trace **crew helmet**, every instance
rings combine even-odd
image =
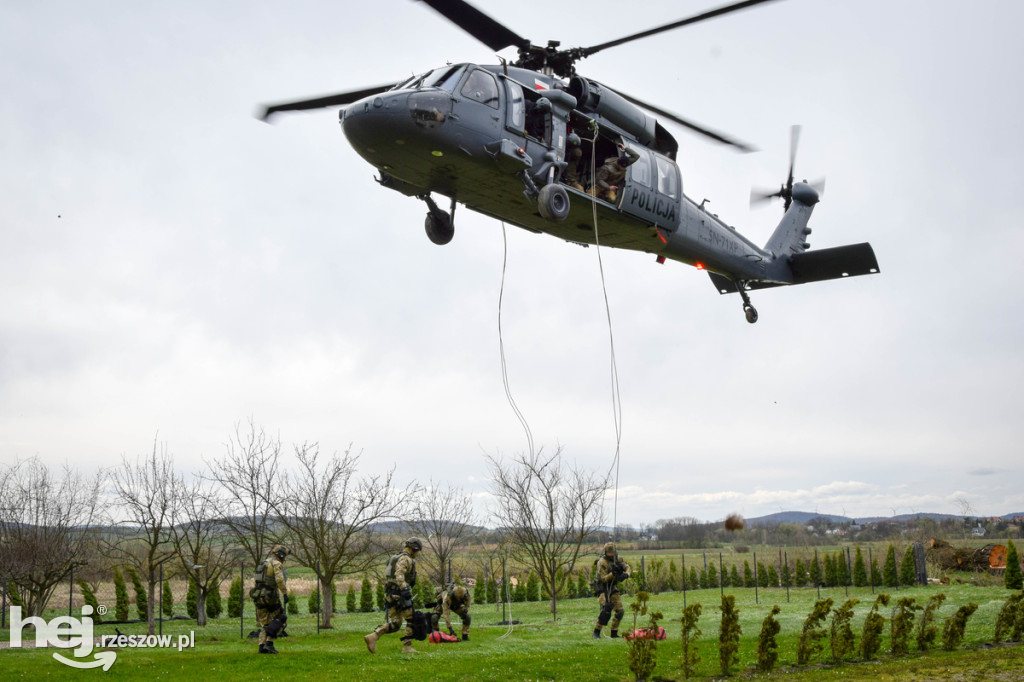
[[[615,553],[615,546],[613,542],[609,542],[604,545],[604,554],[606,555]]]
[[[415,552],[418,552],[422,550],[422,541],[417,537],[411,537],[406,540],[404,544],[405,547],[410,549]]]
[[[290,550],[284,545],[277,545],[272,549],[272,553],[277,556],[279,560],[284,560],[286,556],[290,554]]]

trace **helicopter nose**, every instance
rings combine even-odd
[[[406,152],[411,152],[410,145],[426,144],[433,137],[430,133],[444,124],[448,119],[451,109],[451,100],[447,93],[434,91],[384,93],[368,97],[353,103],[339,113],[340,121],[344,134],[356,151],[370,162],[379,165],[392,155],[396,147],[404,147]]]

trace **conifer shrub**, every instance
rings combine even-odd
[[[386,600],[386,593],[383,579],[376,582],[376,606],[379,611],[385,611],[387,607]]]
[[[762,672],[770,672],[774,667],[778,659],[778,647],[776,639],[782,625],[774,618],[782,611],[778,605],[774,605],[770,612],[763,621],[758,641],[757,656],[757,668]]]
[[[805,620],[798,643],[797,656],[797,664],[805,665],[824,648],[820,640],[825,636],[826,632],[821,625],[829,613],[834,602],[830,597],[816,602],[811,612]]]
[[[237,575],[232,581],[230,585],[227,608],[227,614],[229,618],[239,618],[242,614],[244,606],[243,580],[241,575]],[[289,613],[298,613],[298,606],[293,593],[290,592]],[[295,607],[295,612],[290,610]]]
[[[858,587],[864,587],[868,585],[868,575],[863,555],[860,547],[858,546],[856,550],[853,569],[853,584]]]
[[[794,573],[794,584],[798,587],[802,587],[807,584],[809,577],[805,566],[801,558],[797,558]]]
[[[364,577],[361,584],[359,608],[360,612],[368,613],[373,611],[374,594],[371,583],[368,577]]]
[[[115,617],[117,621],[123,622],[128,620],[130,603],[125,580],[123,575],[119,568],[114,568],[115,606]]]
[[[296,597],[294,589],[289,589],[289,599],[286,608],[288,615],[298,615],[299,613],[298,601]],[[229,617],[231,617],[230,606],[230,601],[231,597],[229,592]],[[237,617],[237,615],[233,617]]]
[[[1004,573],[1004,584],[1008,589],[1019,590],[1024,589],[1024,576],[1022,576],[1018,551],[1014,543],[1010,539],[1007,546],[1007,562],[1006,569]]]
[[[996,620],[993,641],[998,643],[1006,640],[1015,641],[1020,641],[1022,632],[1024,628],[1024,592],[1010,596],[1001,608]]]
[[[890,627],[891,651],[894,656],[906,656],[909,651],[909,639],[914,627],[915,618],[915,611],[921,610],[921,606],[917,604],[914,597],[901,597],[897,602],[891,618]]]
[[[163,615],[169,618],[174,616],[174,600],[172,591],[169,582],[169,578],[163,581],[162,592],[162,599],[161,610]]]
[[[224,610],[222,600],[220,593],[220,586],[219,582],[212,585],[207,595],[206,604],[206,614],[209,619],[215,619],[220,617]]]
[[[741,630],[739,619],[739,612],[735,604],[735,598],[731,595],[722,595],[721,600],[721,618],[719,632],[719,641],[718,645],[720,666],[723,675],[728,675],[730,667],[739,661],[738,653]]]
[[[186,605],[186,612],[189,618],[196,620],[198,613],[197,600],[197,587],[194,579],[189,577],[185,603]]]
[[[755,587],[755,582],[753,572],[750,566],[749,561],[745,559],[744,562],[744,568],[743,587]]]
[[[148,596],[146,590],[143,585],[138,574],[133,568],[129,567],[127,570],[128,576],[132,583],[134,588],[136,603],[136,609],[139,620],[147,620],[148,600]]]
[[[872,558],[871,564],[870,577],[871,585],[878,586],[882,586],[882,574],[878,566],[878,562],[877,558]]]
[[[851,621],[854,614],[853,608],[861,600],[853,598],[846,601],[838,608],[833,611],[830,629],[830,642],[832,658],[835,663],[841,663],[844,657],[854,652],[855,648],[855,636],[852,630]]]
[[[887,593],[878,595],[870,611],[865,618],[862,633],[860,648],[860,657],[866,661],[875,658],[881,647],[882,639],[882,634],[884,630],[886,619],[880,612],[880,608],[888,606],[890,597]]]
[[[681,662],[684,678],[688,679],[695,674],[696,666],[700,661],[696,642],[702,633],[698,626],[698,622],[703,608],[699,602],[686,606],[683,610],[681,639],[682,637],[682,655]]]
[[[808,571],[810,586],[816,586],[822,584],[822,569],[816,553],[815,556],[811,559]]]
[[[899,576],[900,584],[910,586],[916,584],[916,565],[915,554],[913,545],[908,545],[902,559],[900,567]]]
[[[944,650],[949,651],[955,650],[963,640],[968,620],[978,607],[977,603],[972,602],[968,604],[961,606],[953,615],[946,619],[944,623],[942,635],[942,646]]]
[[[890,544],[887,553],[885,561],[883,565],[882,574],[882,584],[887,587],[898,587],[899,584],[897,571],[896,567],[895,552],[894,546]]]
[[[356,592],[355,593],[354,583],[350,582],[346,594],[346,611],[349,613],[355,613],[357,605]]]
[[[91,585],[84,580],[76,580],[76,583],[79,587],[85,604],[91,606],[93,610],[92,618],[94,622],[98,623],[102,622],[102,617],[99,613],[99,604]]]
[[[917,647],[919,651],[926,651],[932,647],[938,634],[938,628],[933,624],[936,618],[935,613],[947,597],[944,593],[939,593],[932,596],[923,610],[916,629],[916,637]]]

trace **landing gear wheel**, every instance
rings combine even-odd
[[[752,324],[756,323],[758,319],[758,314],[755,308],[749,305],[745,305],[744,310],[747,322]]]
[[[564,187],[558,184],[552,183],[545,186],[541,189],[537,198],[538,209],[542,217],[556,221],[563,221],[568,216],[570,207],[569,197]]]
[[[452,240],[454,233],[454,228],[451,217],[448,213],[439,210],[436,212],[428,212],[426,216],[424,225],[426,233],[431,242],[437,245],[446,245]]]

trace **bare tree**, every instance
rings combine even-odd
[[[400,517],[415,489],[408,487],[402,491],[393,486],[393,469],[382,475],[356,479],[359,456],[347,449],[342,456],[335,453],[323,461],[316,443],[294,447],[299,464],[298,471],[282,476],[282,493],[270,501],[276,514],[276,520],[286,529],[292,551],[303,564],[316,569],[322,603],[320,627],[329,628],[333,608],[332,585],[336,576],[363,572],[371,568],[382,554],[375,527],[378,523]]]
[[[175,556],[171,529],[173,518],[176,479],[173,469],[173,458],[167,451],[165,444],[159,447],[155,441],[152,454],[146,457],[139,457],[133,462],[124,456],[121,466],[111,469],[110,479],[119,503],[119,525],[123,532],[110,534],[104,543],[106,550],[113,556],[136,569],[147,581],[147,612],[148,634],[155,634],[155,622],[156,586],[159,581],[157,573],[160,567]]]
[[[413,533],[421,537],[429,551],[424,553],[424,561],[436,585],[442,585],[446,583],[447,566],[458,548],[470,536],[473,520],[472,498],[461,490],[449,484],[443,488],[431,481],[429,485],[414,497],[407,522]]]
[[[206,602],[211,590],[218,590],[224,577],[238,561],[241,550],[231,540],[230,533],[226,525],[218,516],[218,502],[212,489],[198,480],[188,483],[179,477],[174,488],[174,517],[170,527],[175,553],[186,577],[196,584],[197,626],[207,625]]]
[[[510,462],[488,455],[496,506],[492,514],[499,527],[508,537],[512,557],[532,567],[551,596],[551,612],[556,613],[556,600],[559,589],[559,570],[565,575],[575,565],[583,543],[598,528],[603,518],[603,498],[608,486],[607,479],[565,463],[560,446],[552,455],[545,455],[542,449],[535,453],[518,455]]]
[[[54,477],[46,466],[37,459],[31,458],[0,469],[0,581],[13,583],[18,587],[28,613],[33,616],[40,616],[55,588],[75,567],[86,564],[95,550],[93,525],[98,519],[101,476],[97,475],[91,482],[65,466],[61,478]]]
[[[221,519],[235,540],[249,556],[254,567],[264,559],[275,539],[272,533],[273,512],[271,502],[275,496],[280,463],[281,444],[279,439],[271,438],[250,419],[245,426],[237,423],[232,439],[227,443],[224,457],[209,462],[209,478],[220,484],[226,495],[220,513]]]

